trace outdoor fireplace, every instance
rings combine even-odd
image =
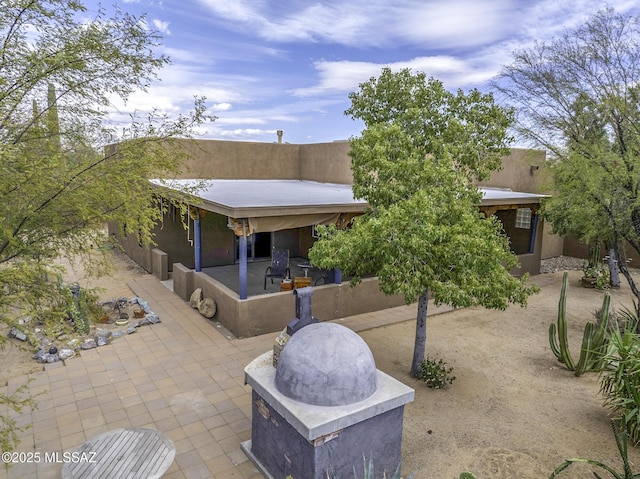
[[[246,381],[252,388],[252,438],[241,446],[247,454],[267,477],[281,479],[290,475],[295,479],[326,479],[327,472],[335,473],[339,477],[351,477],[354,466],[361,468],[363,456],[374,459],[376,477],[382,478],[384,470],[391,476],[401,459],[402,428],[404,405],[413,400],[414,393],[412,389],[377,369],[370,349],[356,333],[338,324],[310,322],[305,321],[305,326],[296,329],[282,350],[276,368],[273,364],[271,351],[257,358],[245,368]],[[310,311],[305,309],[303,316],[310,318]]]

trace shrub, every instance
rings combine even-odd
[[[618,451],[623,463],[623,472],[614,470],[611,466],[595,460],[586,458],[572,458],[566,460],[552,472],[549,479],[554,479],[566,469],[574,463],[590,464],[607,472],[616,479],[632,479],[640,477],[640,474],[634,474],[631,468],[631,464],[628,459],[627,439],[627,435],[624,427],[620,429],[615,421],[611,422]],[[591,471],[597,479],[602,477],[594,471]]]
[[[418,378],[424,380],[428,388],[438,389],[446,387],[447,384],[452,384],[456,377],[452,375],[453,367],[447,367],[445,362],[441,359],[435,359],[427,358],[422,362],[420,374],[419,374]]]
[[[640,443],[640,335],[636,331],[635,321],[631,321],[622,329],[615,328],[610,334],[609,341],[609,348],[603,358],[606,366],[600,377],[600,391],[605,397],[605,405],[611,408],[618,417],[626,426],[626,432],[630,440],[636,445]]]

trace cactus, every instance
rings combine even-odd
[[[601,354],[608,342],[606,331],[609,316],[610,298],[609,292],[605,294],[597,323],[589,322],[585,327],[581,348],[580,357],[577,363],[573,360],[570,352],[567,337],[566,306],[566,300],[569,283],[568,274],[566,271],[563,276],[563,283],[559,303],[557,325],[552,323],[549,328],[549,338],[551,350],[560,362],[564,363],[569,370],[573,371],[577,377],[586,371],[601,370]]]

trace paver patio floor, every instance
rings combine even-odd
[[[33,424],[32,428],[22,434],[18,451],[41,454],[39,462],[16,464],[7,471],[0,466],[0,479],[57,479],[61,477],[62,464],[43,460],[47,456],[74,448],[100,433],[119,428],[144,427],[156,429],[166,434],[176,445],[175,460],[163,479],[211,479],[258,478],[262,476],[241,450],[239,445],[251,436],[251,390],[244,383],[244,367],[257,356],[272,348],[276,333],[245,339],[227,339],[209,322],[154,277],[148,274],[129,285],[136,295],[148,301],[151,308],[163,321],[158,324],[141,327],[133,334],[116,339],[110,345],[82,352],[79,357],[45,366],[45,371],[32,375],[31,393],[42,393],[37,400],[39,408],[17,418],[18,424]],[[416,317],[415,304],[352,317],[335,321],[357,331]],[[19,376],[0,389],[0,394],[14,392],[26,379]]]

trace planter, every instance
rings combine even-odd
[[[291,279],[283,279],[281,283],[280,284],[280,290],[283,291],[289,291],[293,289],[293,283]]]
[[[596,277],[586,277],[586,276],[581,278],[581,283],[583,287],[590,288],[594,288],[596,287],[597,279]]]

